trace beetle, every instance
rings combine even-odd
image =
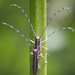
[[[55,13],[50,19],[43,31],[38,38],[38,36],[36,36],[36,34],[30,21],[30,20],[24,10],[19,6],[15,4],[11,4],[10,6],[15,6],[22,10],[22,11],[25,15],[28,21],[29,22],[34,35],[35,35],[35,42],[30,39],[28,40],[21,32],[12,26],[4,22],[1,22],[1,23],[10,27],[14,29],[14,31],[15,29],[17,33],[18,32],[21,36],[25,38],[25,39],[29,44],[33,51],[34,52],[29,53],[34,57],[32,58],[33,62],[33,66],[32,64],[33,68],[33,75],[37,75],[39,69],[41,69],[40,66],[40,57],[42,57],[44,62],[47,63],[47,61],[45,61],[43,56],[41,52],[41,48],[43,48],[48,49],[42,46],[42,45],[48,38],[50,36],[56,32],[64,29],[72,29],[70,30],[74,31],[74,29],[70,27],[66,27],[59,29],[58,29],[54,31],[50,34],[41,42],[41,37],[44,32],[49,24],[50,22],[56,14],[62,10],[67,9],[70,11],[71,10],[67,7],[62,8],[60,9],[56,12]],[[35,44],[34,47],[33,47],[29,41],[29,40],[33,43]]]

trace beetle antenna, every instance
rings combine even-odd
[[[36,33],[35,33],[32,25],[29,18],[28,17],[24,10],[19,6],[15,4],[12,4],[8,7],[10,8],[12,6],[18,7],[20,10],[21,8],[21,10],[25,15],[30,25],[35,36],[36,38]]]
[[[15,29],[17,33],[18,32],[24,39],[25,37],[25,40],[29,43],[30,47],[34,50],[34,49],[26,37],[18,30],[12,26],[4,22],[0,22],[3,24],[9,26],[9,27],[14,29],[14,31]]]
[[[45,38],[41,43],[41,44],[45,42],[45,40],[46,42],[49,37],[50,36],[55,33],[61,30],[67,29],[71,29],[74,33],[74,29],[70,27],[66,27],[64,28],[58,29],[54,31]]]
[[[56,12],[55,13],[52,17],[51,17],[43,31],[40,36],[40,38],[46,29],[48,25],[55,15],[59,12],[65,9],[69,10],[71,13],[71,10],[67,7],[65,7],[60,9]]]

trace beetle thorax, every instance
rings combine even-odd
[[[40,42],[41,38],[39,37],[35,37],[35,43],[36,49],[40,44]]]

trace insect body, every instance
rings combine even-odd
[[[38,71],[39,68],[40,70],[39,64],[40,60],[40,56],[39,56],[41,53],[41,49],[40,38],[39,37],[35,37],[35,44],[33,54],[33,74],[36,75]]]
[[[6,25],[12,28],[18,32],[21,36],[25,38],[25,39],[29,44],[33,51],[34,52],[31,52],[32,57],[33,56],[32,60],[33,58],[33,66],[32,64],[33,68],[33,75],[37,75],[38,71],[39,68],[40,70],[40,57],[42,57],[44,62],[47,63],[44,59],[44,58],[41,52],[41,48],[46,48],[41,45],[48,39],[49,35],[50,36],[56,32],[61,30],[68,29],[72,29],[70,30],[74,31],[74,29],[70,27],[67,27],[55,30],[55,31],[50,34],[41,42],[41,37],[44,32],[46,29],[49,23],[56,14],[62,10],[67,9],[70,11],[71,10],[67,7],[65,7],[63,8],[58,10],[51,18],[47,24],[43,31],[40,35],[41,36],[37,37],[35,32],[34,31],[33,27],[27,15],[23,9],[19,6],[15,4],[11,4],[10,6],[15,6],[21,9],[22,11],[25,15],[28,20],[28,22],[29,22],[32,29],[33,33],[35,36],[35,42],[31,40],[30,41],[36,45],[33,47],[27,38],[21,33],[19,33],[21,32],[17,30],[17,29],[10,25],[6,23],[2,22],[2,24]]]

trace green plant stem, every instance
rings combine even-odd
[[[46,0],[30,0],[30,20],[33,26],[35,32],[37,36],[41,36],[40,35],[44,29],[46,25]],[[45,63],[44,62],[42,58],[40,56],[40,68],[42,69],[38,70],[38,74],[36,75],[47,75],[47,64]],[[30,39],[34,41],[35,41],[35,37],[30,27]],[[42,49],[41,52],[43,55],[46,62],[47,59],[46,54],[46,50],[44,49]],[[41,38],[41,40],[44,40],[46,36],[46,31],[45,31]],[[33,65],[31,59],[30,62],[30,69],[32,65]],[[31,75],[33,75],[33,71],[31,69],[30,74]],[[46,47],[46,42],[42,45],[45,47]],[[32,51],[30,48],[30,53]]]

